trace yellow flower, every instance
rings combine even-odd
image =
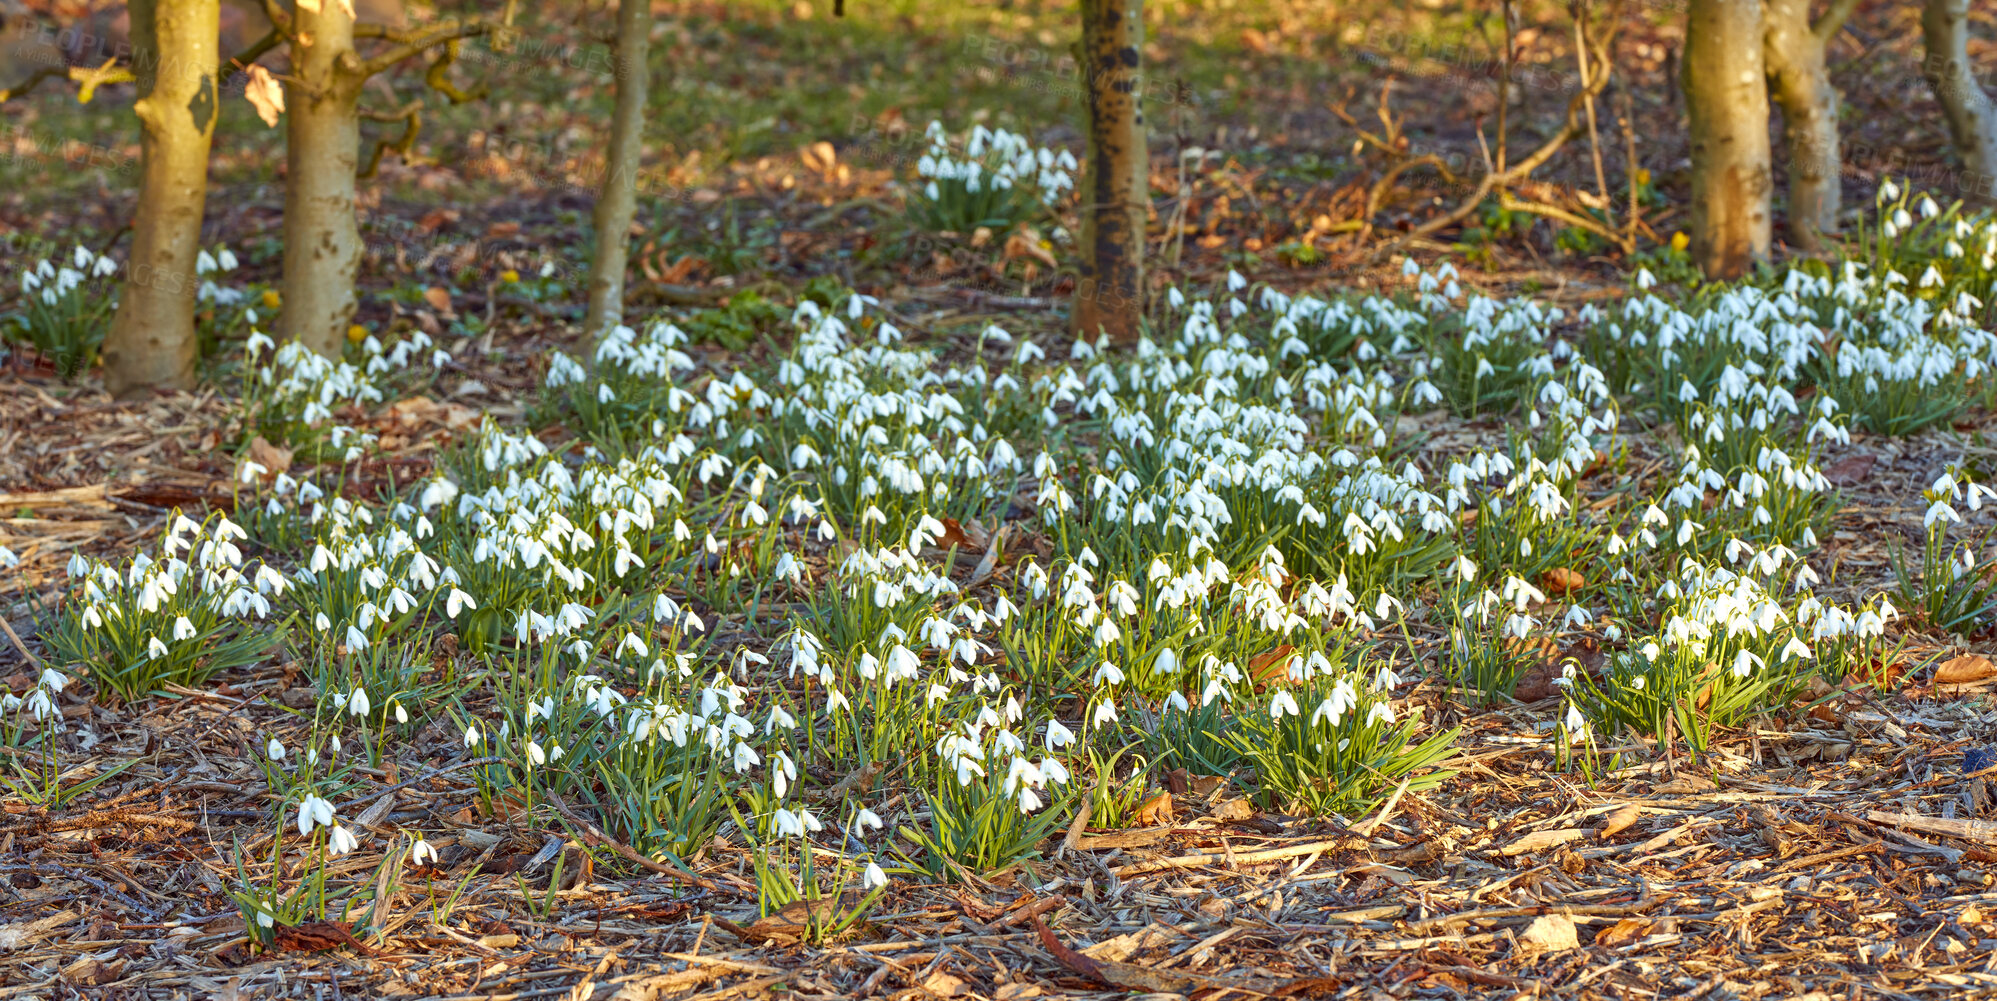
[[[1670,239],[1670,246],[1672,250],[1682,252],[1686,250],[1689,245],[1689,238],[1687,234],[1682,231],[1675,231]]]
[[[501,272],[500,277],[501,281],[507,283],[518,283],[520,279],[519,271],[513,269],[507,269]]]
[[[271,309],[276,309],[281,307],[281,298],[279,292],[274,289],[270,289],[263,292],[261,299],[264,306]]]
[[[1651,172],[1646,168],[1639,168],[1635,173],[1635,180],[1640,185],[1646,185],[1650,183],[1651,179]]]
[[[364,326],[357,324],[352,324],[347,330],[346,334],[348,341],[352,344],[358,345],[369,336],[369,331]]]

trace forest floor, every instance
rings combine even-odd
[[[694,880],[584,849],[558,816],[491,810],[449,769],[457,734],[428,727],[338,806],[362,831],[427,830],[443,856],[422,888],[407,881],[361,942],[334,926],[301,926],[258,954],[226,885],[271,836],[272,804],[254,760],[265,737],[293,732],[319,692],[284,658],[136,704],[111,704],[77,685],[60,700],[69,735],[54,787],[100,779],[83,796],[36,801],[38,759],[21,762],[0,823],[0,998],[849,998],[1226,997],[1951,998],[1997,993],[1997,833],[1982,748],[1995,741],[1992,684],[1937,685],[1935,664],[1989,646],[1912,633],[1884,677],[1827,691],[1816,708],[1733,731],[1698,765],[1663,753],[1592,776],[1555,768],[1551,731],[1561,701],[1545,680],[1500,709],[1465,708],[1432,688],[1416,693],[1432,717],[1462,724],[1453,779],[1346,824],[1246,808],[1224,784],[1175,773],[1165,811],[1130,829],[1072,829],[1027,863],[945,884],[900,879],[867,921],[836,942],[805,946],[798,912],[762,916],[747,848],[720,838],[694,860]],[[1064,3],[859,3],[838,23],[823,4],[661,3],[664,80],[630,314],[687,314],[752,292],[785,305],[821,276],[878,296],[920,344],[959,348],[989,324],[1058,340],[1073,272],[958,235],[920,234],[897,208],[927,120],[1003,125],[1075,147]],[[1561,244],[1546,226],[1487,240],[1463,234],[1391,250],[1392,237],[1457,192],[1412,180],[1394,190],[1367,237],[1350,230],[1381,167],[1333,108],[1371,128],[1384,85],[1414,149],[1472,158],[1495,98],[1486,71],[1495,22],[1424,5],[1285,3],[1192,6],[1156,30],[1151,57],[1183,98],[1162,107],[1153,152],[1160,285],[1213,286],[1230,270],[1289,291],[1376,292],[1398,279],[1399,253],[1458,260],[1466,286],[1572,306],[1624,295],[1630,260]],[[388,163],[370,195],[362,322],[379,334],[428,331],[456,357],[429,394],[342,416],[383,436],[384,462],[356,476],[414,478],[482,413],[521,423],[554,350],[579,353],[574,327],[608,82],[581,27],[553,25],[523,69],[495,55],[489,107],[436,114],[415,163]],[[0,674],[16,693],[33,687],[44,624],[72,554],[127,555],[157,539],[174,509],[232,511],[241,419],[225,340],[207,389],[132,403],[111,402],[90,375],[68,383],[17,351],[0,368],[0,536],[24,562],[0,577]],[[136,135],[114,93],[85,107],[52,92],[9,107],[0,131],[0,235],[11,267],[82,244],[114,247],[130,207]],[[1939,192],[1950,176],[1939,116],[1919,73],[1914,9],[1867,1],[1832,54],[1849,109],[1847,201],[1868,208],[1879,179],[1904,176]],[[1893,543],[1918,543],[1919,491],[1949,464],[1992,457],[1978,409],[1951,427],[1900,440],[1859,434],[1829,473],[1846,495],[1824,549],[1851,594],[1890,587]],[[1683,207],[1682,109],[1669,98],[1679,16],[1668,4],[1632,14],[1622,39],[1638,153],[1661,193],[1644,251],[1661,259]],[[280,142],[234,101],[211,192],[208,240],[238,249],[246,288],[276,283]],[[1542,4],[1521,43],[1549,86],[1527,95],[1514,144],[1551,129],[1573,79],[1566,21]],[[1570,201],[1595,183],[1588,157],[1570,147],[1538,195]],[[738,343],[694,345],[702,365],[783,353],[762,330]],[[1438,418],[1435,440],[1503,440],[1504,421]],[[1622,131],[1601,149],[1608,177],[1625,177]],[[359,855],[340,880],[368,880]]]

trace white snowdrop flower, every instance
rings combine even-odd
[[[282,761],[286,755],[286,747],[275,737],[271,737],[266,747],[267,756],[274,761]]]
[[[410,865],[421,867],[428,863],[435,863],[440,862],[440,856],[434,847],[423,838],[418,837],[411,847],[409,857]]]
[[[888,883],[888,877],[877,862],[870,861],[863,873],[863,888],[870,890],[885,887]]]
[[[352,716],[363,717],[367,715],[371,709],[371,704],[368,694],[362,686],[356,686],[346,704],[347,710]]]
[[[1114,721],[1119,717],[1115,704],[1107,700],[1097,703],[1092,715],[1092,725],[1099,727]]]
[[[331,802],[309,793],[299,804],[297,816],[297,826],[300,836],[309,836],[315,826],[331,826],[334,822],[334,810]]]
[[[1074,743],[1076,739],[1075,734],[1057,720],[1049,720],[1047,726],[1045,737],[1045,745],[1050,752]]]
[[[1466,556],[1459,554],[1452,566],[1452,570],[1458,580],[1466,583],[1475,579],[1478,573],[1478,566]]]
[[[1585,718],[1574,704],[1569,703],[1563,722],[1564,728],[1568,734],[1577,737],[1585,735],[1588,731],[1588,726]]]
[[[861,808],[856,815],[854,826],[863,832],[870,829],[879,830],[884,828],[884,824],[880,817],[869,808]]]
[[[1281,690],[1271,699],[1270,714],[1272,719],[1279,720],[1285,715],[1302,716],[1301,710],[1296,701],[1289,691]]]
[[[330,855],[337,856],[352,852],[358,848],[358,841],[351,831],[341,825],[333,824],[327,848]]]
[[[803,837],[805,833],[804,825],[798,815],[785,808],[778,808],[773,813],[771,818],[775,834],[779,837]]]
[[[466,747],[471,747],[476,745],[481,739],[481,735],[476,726],[467,726],[463,738],[463,742]]]
[[[165,657],[169,654],[169,648],[155,635],[149,637],[147,647],[149,659]]]

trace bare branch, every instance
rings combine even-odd
[[[224,63],[222,69],[226,71],[232,68],[238,71],[247,71],[248,67],[264,55],[273,50],[284,37],[282,32],[274,27],[269,33]]]
[[[410,158],[410,153],[420,133],[422,104],[421,99],[415,99],[398,109],[388,112],[360,111],[359,116],[368,120],[387,123],[400,121],[405,123],[404,131],[398,139],[392,142],[385,139],[376,140],[365,167],[356,176],[362,179],[372,178],[377,172],[385,152],[392,149],[407,163]]]
[[[392,68],[396,64],[437,46],[469,38],[488,35],[501,26],[490,21],[478,20],[460,23],[447,22],[428,32],[402,32],[382,27],[356,26],[356,37],[376,37],[400,43],[390,50],[362,63],[358,72],[364,77],[371,77]]]
[[[50,66],[40,68],[19,84],[11,88],[0,88],[0,104],[17,97],[24,96],[36,88],[44,80],[57,77],[67,77],[67,66]]]

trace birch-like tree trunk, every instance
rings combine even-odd
[[[129,262],[116,313],[102,350],[107,391],[123,399],[153,388],[192,388],[198,347],[193,313],[198,282],[195,275],[205,204],[209,153],[220,104],[217,84],[219,12],[218,0],[137,0],[130,6],[134,70],[140,94],[134,108],[141,124],[142,173]]]
[[[1762,37],[1762,0],[1689,0],[1682,85],[1687,101],[1692,164],[1690,240],[1693,259],[1710,279],[1738,278],[1755,261],[1767,258],[1771,240],[1771,147],[1769,137],[1769,108]]]
[[[585,332],[592,343],[606,331],[621,322],[631,225],[636,212],[636,182],[642,163],[644,121],[647,104],[649,36],[651,25],[650,0],[619,0],[615,60],[616,98],[604,175],[594,211],[596,243],[588,284]]]
[[[1078,335],[1107,335],[1119,343],[1137,339],[1143,312],[1143,264],[1148,206],[1148,156],[1142,104],[1141,56],[1144,33],[1142,0],[1081,0],[1083,27],[1080,59],[1088,118],[1087,150],[1082,183],[1081,272],[1072,309],[1072,327]]]
[[[1813,26],[1810,20],[1810,0],[1766,0],[1764,48],[1770,91],[1783,116],[1788,186],[1788,226],[1792,245],[1809,253],[1823,252],[1839,228],[1838,217],[1841,210],[1841,149],[1838,119],[1841,98],[1829,78],[1825,50],[1855,6],[1855,0],[1835,0],[1822,19]]]
[[[1969,0],[1926,0],[1922,20],[1926,56],[1923,71],[1942,107],[1954,147],[1968,174],[1959,187],[1964,194],[1997,199],[1997,106],[1980,86],[1967,55]]]
[[[287,170],[283,224],[282,305],[280,332],[325,356],[337,357],[357,310],[356,282],[363,249],[355,213],[356,177],[359,166],[358,100],[367,77],[354,44],[354,19],[336,2],[323,2],[316,11],[305,5],[295,9],[290,75],[285,84]]]

